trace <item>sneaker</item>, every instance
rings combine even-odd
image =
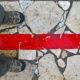
[[[14,59],[10,60],[10,66],[9,71],[12,72],[19,72],[24,71],[24,70],[26,66],[26,64],[22,61]]]
[[[4,19],[2,23],[3,24],[7,24],[10,25],[8,24],[13,25],[22,23],[25,19],[24,15],[21,13],[17,11],[6,11],[5,14]]]

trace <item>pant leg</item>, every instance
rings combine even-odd
[[[4,18],[5,14],[4,8],[0,5],[0,25],[2,23]]]

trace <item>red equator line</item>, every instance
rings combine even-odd
[[[0,34],[0,50],[16,50],[20,49],[27,50],[34,50],[49,49],[59,49],[57,48],[66,49],[71,49],[80,48],[80,34],[63,34],[62,36],[59,34],[37,34],[34,36],[31,34]]]

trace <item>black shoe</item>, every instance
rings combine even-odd
[[[5,14],[4,8],[0,5],[0,24],[2,24]]]
[[[9,62],[7,58],[4,57],[0,57],[0,77],[4,75],[9,71],[9,67],[8,62]]]
[[[4,19],[2,23],[3,24],[7,24],[10,25],[8,24],[13,25],[22,23],[25,19],[24,15],[21,13],[17,11],[6,11],[5,14]]]
[[[23,61],[19,61],[19,60],[14,59],[10,61],[10,66],[9,71],[12,72],[20,72],[24,70],[26,66],[26,65]]]

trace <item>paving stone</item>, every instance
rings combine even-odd
[[[38,66],[34,71],[34,72],[37,76],[41,76],[39,74],[39,71]]]
[[[71,9],[68,17],[66,23],[69,28],[70,29],[74,32],[76,33],[80,33],[80,2],[74,2]]]
[[[68,10],[70,6],[70,2],[68,1],[58,1],[58,5],[64,10]]]
[[[0,34],[10,34],[9,30],[7,29],[3,31],[0,31]]]
[[[62,57],[63,59],[67,57],[68,55],[69,54],[65,51],[63,51],[61,55],[61,59]]]
[[[23,27],[19,29],[18,29],[20,34],[31,34],[31,33],[27,27],[25,27],[27,26]]]
[[[33,74],[34,76],[34,71],[36,67],[36,65],[32,64],[31,64],[26,61],[26,69],[24,71],[17,73],[13,73],[9,72],[3,76],[1,78],[0,76],[0,80],[32,80]]]
[[[17,26],[15,25],[11,25],[3,24],[5,25],[0,25],[0,30],[9,29],[13,27],[13,26]]]
[[[26,8],[28,8],[33,2],[34,1],[28,0],[19,0],[21,11],[24,12]]]
[[[47,33],[53,28],[54,28],[55,25],[58,24],[59,21],[63,13],[63,11],[52,1],[35,1],[34,4],[33,4],[29,7],[26,9],[25,14],[26,18],[26,22],[30,27],[34,33]]]
[[[80,48],[79,50],[79,55],[80,53]]]
[[[36,59],[36,50],[19,50],[19,52],[18,59],[25,60],[32,60]]]
[[[65,30],[66,26],[63,27],[57,30],[54,34],[63,34]]]
[[[72,32],[68,31],[63,32],[66,34],[72,34]]]
[[[20,10],[20,6],[18,1],[8,1],[4,0],[6,1],[0,1],[0,3],[4,8],[6,11],[19,11]],[[14,7],[14,5],[15,5],[15,6]]]
[[[59,71],[59,70],[55,62],[54,57],[53,55],[49,54],[45,55],[41,60],[40,58],[39,65],[39,71],[40,75],[39,80],[63,80],[63,77]]]
[[[65,50],[74,54],[77,54],[78,49],[65,49]]]
[[[65,62],[61,59],[59,59],[57,60],[59,67],[64,68],[65,66]]]
[[[12,28],[14,29],[9,29],[9,33],[12,34],[17,33],[17,28]]]
[[[61,49],[51,49],[51,52],[57,56],[57,58],[59,58],[61,53]]]
[[[43,56],[43,53],[39,51],[38,52],[38,56],[41,57]]]
[[[78,55],[70,57],[69,57],[67,61],[67,66],[64,72],[64,74],[65,80],[79,80],[80,78],[80,66],[79,62],[80,60],[80,56]]]
[[[41,50],[42,52],[46,53],[47,51],[48,50],[45,49]]]

